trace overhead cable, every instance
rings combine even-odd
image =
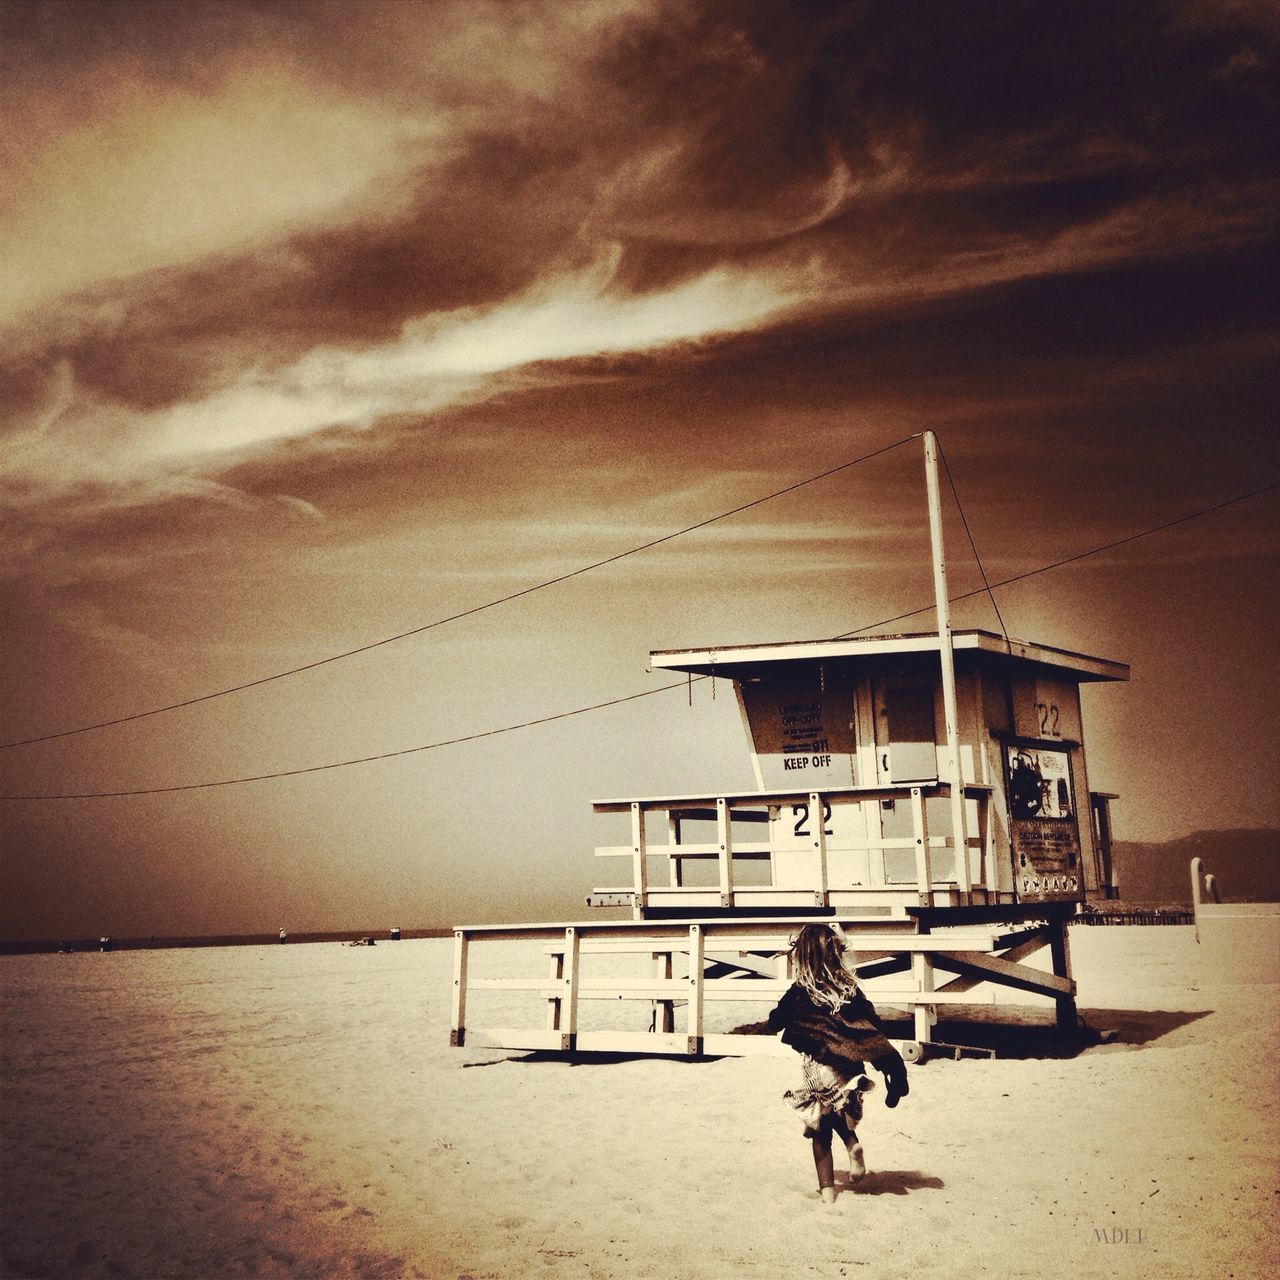
[[[336,762],[254,775],[196,783],[105,791],[40,795],[2,795],[0,800],[66,800],[140,796],[209,789],[304,775],[376,762],[461,744],[561,720],[636,700],[685,686],[683,681],[515,724],[427,744]]]
[[[292,668],[172,703],[90,724],[1,743],[0,751],[98,730],[158,715],[241,692],[343,660],[426,632],[506,604],[620,561],[714,524],[837,474],[895,449],[915,438],[908,436],[802,480],[675,531],[482,604],[384,638]]]
[[[1054,562],[948,598],[950,603],[956,603],[982,594],[986,591],[1010,585],[1155,534],[1240,503],[1280,487],[1280,481],[1276,481],[1158,525],[1100,545]],[[836,639],[851,638],[930,611],[935,607],[934,601],[915,609],[832,637]]]
[[[325,764],[234,778],[158,787],[71,793],[0,795],[0,801],[78,800],[148,795],[207,789],[323,772],[437,749],[532,727],[592,712],[686,686],[686,682],[677,682],[603,702],[515,724],[414,747]],[[1280,487],[1280,480],[1138,532],[977,589],[949,597],[953,603],[1047,572],[1218,511]],[[935,607],[932,602],[915,610],[830,638],[847,639],[930,610]],[[709,676],[693,677],[690,672],[689,684],[713,678]]]
[[[1010,648],[1009,634],[973,536],[971,529],[943,448],[939,440],[937,447],[968,541],[983,581],[984,587],[994,611],[1006,644],[1006,649]]]

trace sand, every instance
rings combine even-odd
[[[807,1145],[779,1099],[795,1075],[790,1059],[644,1060],[576,1064],[448,1047],[449,940],[415,940],[356,949],[331,944],[0,958],[3,1024],[2,1167],[5,1276],[293,1276],[564,1277],[1023,1276],[1246,1277],[1278,1274],[1277,985],[1233,985],[1206,973],[1189,927],[1073,929],[1072,943],[1082,1011],[1121,1038],[1070,1057],[937,1061],[912,1069],[912,1094],[893,1112],[874,1093],[861,1131],[872,1174],[829,1208],[818,1201]]]

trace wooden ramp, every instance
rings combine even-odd
[[[796,930],[813,916],[790,919],[722,919],[465,926],[455,929],[451,1044],[476,1048],[670,1055],[789,1054],[777,1037],[754,1030],[708,1031],[708,1011],[729,1002],[771,1007],[790,986],[789,949]],[[1006,908],[996,913],[1011,918],[938,925],[927,916],[833,917],[825,922],[840,926],[857,957],[857,974],[878,1006],[908,1009],[915,1039],[897,1042],[907,1061],[918,1060],[929,1043],[938,1006],[992,1003],[996,985],[1054,999],[1060,1027],[1075,1028],[1075,985],[1071,978],[1065,912],[1055,911],[1030,919],[1026,908]],[[468,1023],[468,1004],[488,992],[525,993],[526,1025],[474,1025]],[[634,1013],[634,1027],[595,1029],[582,1026],[583,1001],[610,1001]],[[496,943],[514,941],[542,944],[520,949],[520,965],[543,972],[491,973],[502,957]],[[1029,955],[1048,946],[1052,971],[1024,964]]]

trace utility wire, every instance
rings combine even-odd
[[[1280,480],[1184,515],[1161,524],[1075,554],[1052,563],[1001,580],[982,588],[949,597],[949,602],[954,603],[981,595],[984,591],[1009,585],[1101,553],[1240,503],[1264,493],[1280,488]],[[851,638],[893,623],[914,617],[933,609],[936,605],[932,602],[913,610],[830,638],[835,639]]]
[[[206,789],[298,776],[386,760],[460,744],[536,726],[615,706],[685,686],[685,681],[681,681],[653,689],[515,724],[423,745],[338,762],[248,776],[204,782],[156,787],[77,793],[14,795],[0,796],[2,801],[33,800],[66,800],[140,796]],[[697,680],[704,680],[711,677],[701,676]]]
[[[686,686],[713,677],[703,676],[693,677],[691,672],[688,681],[682,681],[549,716],[430,744],[320,765],[235,778],[171,786],[76,793],[0,795],[0,801],[28,801],[90,799],[147,795],[206,789],[309,774],[394,758],[499,735],[592,712]],[[1218,511],[1280,487],[1280,480],[1166,522],[978,589],[950,597],[952,603],[1047,572]],[[831,638],[845,639],[930,610],[935,606],[931,603],[918,609]]]
[[[952,474],[940,441],[937,446],[957,508],[960,514],[968,541],[981,575],[985,589],[995,613],[1005,640],[1007,650],[1011,650],[1009,634],[972,534],[971,529]]]
[[[615,563],[726,519],[849,469],[895,449],[915,438],[909,436],[763,496],[644,543],[485,603],[387,637],[286,670],[169,704],[99,722],[0,744],[0,751],[107,728],[150,717],[244,691],[349,658],[478,614]]]

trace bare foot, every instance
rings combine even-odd
[[[863,1149],[860,1143],[853,1143],[848,1149],[850,1164],[850,1176],[852,1182],[865,1177],[867,1171]]]
[[[836,1199],[836,1192],[834,1186],[820,1188],[820,1194],[822,1201],[826,1204],[834,1204]]]

